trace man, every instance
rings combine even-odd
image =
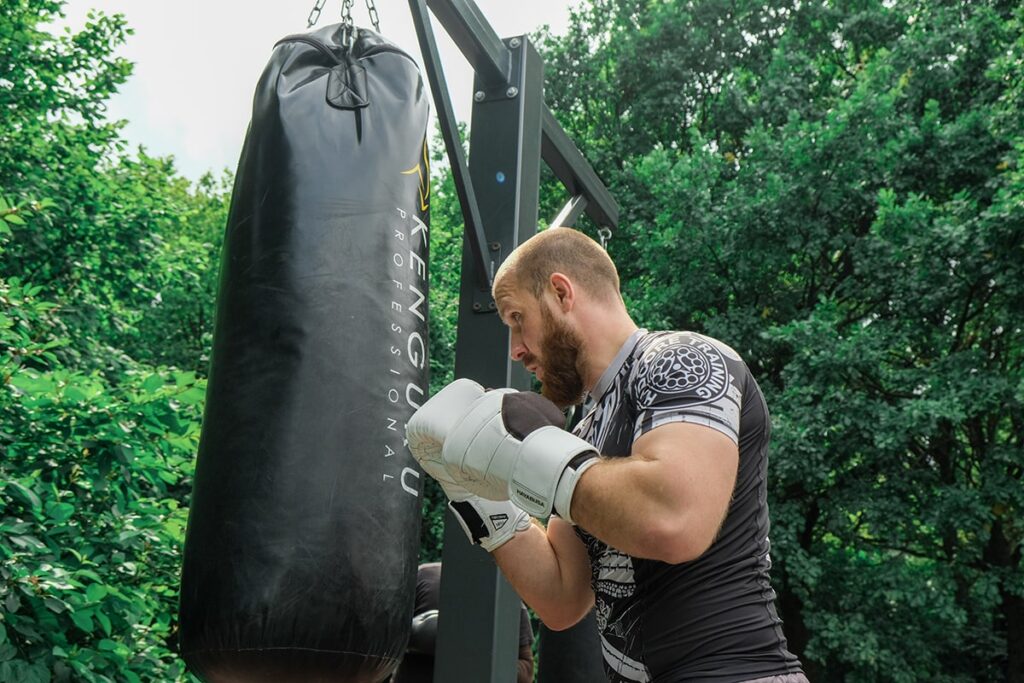
[[[740,356],[721,342],[690,332],[649,332],[637,327],[625,309],[614,264],[597,244],[576,230],[558,229],[541,232],[513,252],[497,272],[493,292],[499,314],[511,331],[510,354],[541,380],[544,396],[562,409],[585,398],[584,414],[573,435],[559,429],[560,412],[535,393],[500,390],[487,392],[469,380],[456,380],[425,404],[407,424],[410,447],[426,471],[441,483],[470,538],[488,550],[519,594],[551,629],[566,629],[595,608],[608,678],[614,683],[630,681],[805,682],[799,661],[787,649],[770,584],[766,469],[770,424],[763,396]],[[552,514],[546,528],[528,519]]]
[[[429,683],[433,681],[440,587],[441,563],[422,563],[418,569],[412,632],[407,651],[390,683]],[[520,612],[519,648],[516,683],[533,683],[533,657],[532,653],[533,633],[527,610],[524,605]]]

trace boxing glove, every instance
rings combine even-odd
[[[440,457],[447,475],[458,485],[486,499],[511,501],[531,516],[546,517],[554,511],[565,520],[572,522],[570,511],[572,497],[581,475],[598,461],[598,453],[589,443],[561,428],[565,418],[555,405],[539,394],[504,389],[482,393],[467,407],[464,402],[458,406],[463,415],[446,432]]]
[[[531,521],[526,513],[508,500],[486,500],[475,495],[457,483],[444,466],[441,455],[444,441],[448,432],[485,393],[480,385],[468,379],[459,379],[447,386],[418,409],[406,426],[406,435],[410,450],[425,472],[438,482],[449,499],[449,506],[470,541],[490,552],[512,538],[515,534],[528,528]]]

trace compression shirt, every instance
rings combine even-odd
[[[766,477],[770,422],[763,395],[739,354],[717,340],[694,333],[637,331],[623,346],[584,404],[584,416],[573,432],[595,446],[603,456],[627,457],[636,438],[661,425],[674,422],[697,423],[725,434],[739,445],[739,464],[732,501],[716,540],[700,558],[677,565],[627,556],[577,528],[589,554],[605,667],[610,683],[644,682],[733,683],[768,676],[802,671],[798,659],[789,652],[774,604],[775,594],[769,582],[770,559]]]

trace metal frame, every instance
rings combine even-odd
[[[530,388],[530,376],[522,366],[509,360],[509,333],[498,317],[490,293],[494,273],[504,256],[537,232],[540,164],[544,160],[572,197],[555,222],[569,228],[584,211],[601,227],[615,228],[619,208],[600,179],[544,103],[543,60],[525,35],[500,40],[472,0],[409,0],[412,14],[462,210],[465,232],[455,366],[456,377],[469,377],[488,387]],[[470,545],[450,512],[446,515],[438,632],[434,680],[438,683],[515,682],[520,600],[486,553]],[[436,45],[428,8],[455,42],[475,72],[469,163],[465,158]]]

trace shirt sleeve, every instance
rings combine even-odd
[[[744,364],[735,351],[714,339],[690,332],[672,332],[660,336],[643,351],[634,366],[630,376],[630,389],[637,411],[634,426],[634,440],[650,430],[667,423],[680,422],[699,424],[720,431],[738,444],[740,415],[742,400],[741,382],[746,372]]]

